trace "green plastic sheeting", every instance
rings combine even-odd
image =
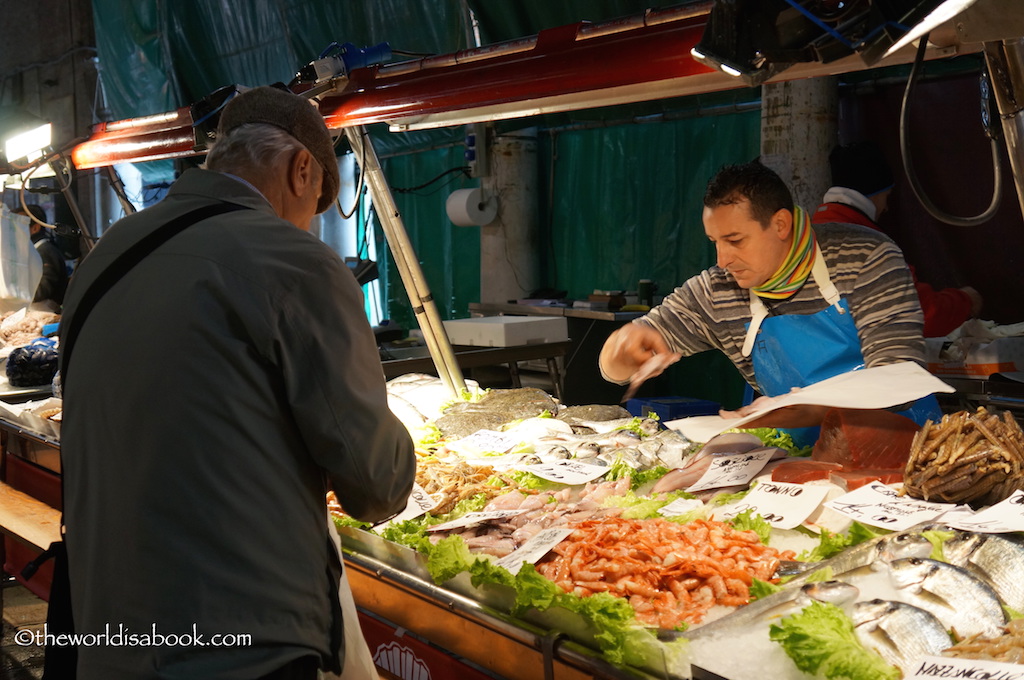
[[[700,219],[702,193],[707,180],[721,164],[746,161],[758,155],[760,118],[757,107],[708,115],[702,108],[707,95],[499,123],[497,129],[539,128],[538,165],[542,287],[568,291],[569,297],[584,297],[595,289],[634,289],[639,278],[654,279],[662,295],[713,262],[713,250],[703,234]],[[470,45],[460,0],[258,0],[230,4],[217,0],[137,0],[93,0],[97,45],[109,107],[115,120],[170,111],[194,103],[226,84],[255,85],[290,81],[295,72],[335,41],[365,47],[388,41],[397,61],[421,55],[452,53]],[[480,229],[452,226],[443,207],[450,191],[480,184],[459,172],[442,173],[465,166],[462,127],[394,135],[378,124],[370,130],[406,227],[442,319],[467,317],[469,303],[480,300]],[[477,0],[467,3],[476,15],[483,45],[535,34],[543,30],[584,20],[598,22],[639,14],[650,6],[647,2],[582,0],[497,2]],[[705,398],[736,406],[743,384],[725,357],[708,353],[685,360],[669,371],[673,394]],[[381,282],[385,316],[409,329],[417,324],[402,283],[378,226],[375,230]],[[172,163],[141,164],[149,182],[173,180]],[[757,103],[755,90],[726,96]]]

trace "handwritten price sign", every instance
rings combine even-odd
[[[450,443],[447,447],[463,455],[476,455],[487,452],[498,453],[506,453],[519,443],[517,439],[504,433],[491,430],[478,430],[472,434],[459,440]]]
[[[901,497],[895,489],[876,481],[849,493],[825,503],[826,507],[864,524],[892,530],[903,530],[919,523],[932,521],[949,509],[947,504],[920,501],[906,496]]]
[[[418,484],[414,483],[413,488],[408,499],[406,508],[396,516],[385,522],[375,526],[374,529],[378,529],[407,520],[416,518],[428,512],[438,505],[439,501],[430,495]]]
[[[461,517],[442,524],[435,525],[427,528],[428,531],[444,531],[466,527],[497,519],[502,519],[519,515],[527,511],[523,509],[515,509],[511,510],[503,510],[472,512],[467,513]]]
[[[529,472],[549,481],[570,485],[584,484],[604,475],[608,472],[608,467],[593,465],[570,460],[560,460],[549,463],[523,466],[519,469]]]
[[[723,455],[714,455],[708,470],[696,483],[686,490],[691,493],[702,490],[742,485],[747,483],[763,469],[774,453],[774,449],[761,449],[746,453]]]
[[[930,656],[925,656],[912,674],[908,676],[909,680],[927,678],[967,678],[991,680],[1024,680],[1024,668],[1020,665],[987,660],[980,660],[950,657]]]
[[[518,573],[525,561],[533,565],[556,545],[565,539],[574,529],[563,527],[555,527],[542,530],[525,542],[522,546],[506,556],[496,560],[496,564],[500,565],[514,574]]]
[[[958,529],[982,533],[1002,533],[1018,531],[1024,531],[1024,493],[1017,489],[1010,497],[999,503],[971,515],[967,512],[947,513],[943,516],[942,521]]]
[[[799,525],[818,508],[828,492],[827,487],[768,481],[760,481],[740,503],[728,506],[721,511],[715,511],[716,519],[730,519],[748,510],[752,510],[775,528],[784,529],[792,529]]]

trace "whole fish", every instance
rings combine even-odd
[[[933,549],[932,543],[920,533],[901,533],[887,536],[880,539],[876,545],[876,556],[879,563],[890,563],[897,559],[912,557],[928,558]]]
[[[842,607],[856,600],[860,593],[860,589],[849,583],[837,580],[824,581],[808,583],[802,586],[795,602],[800,606],[805,606],[813,600],[832,604]]]
[[[919,607],[902,602],[874,599],[855,603],[852,608],[851,616],[858,636],[864,645],[880,654],[887,662],[900,668],[906,678],[911,676],[924,655],[937,655],[952,644],[943,624],[931,613]]]
[[[909,557],[894,560],[888,564],[892,583],[907,596],[907,602],[931,612],[947,627],[954,630],[958,636],[980,635],[987,637],[996,637],[1002,634],[1005,617],[999,598],[991,587],[961,567],[928,558]]]
[[[662,465],[670,469],[683,467],[684,460],[691,456],[702,446],[698,443],[693,442],[675,430],[661,430],[657,434],[644,438],[637,448],[646,455],[657,458],[657,464]]]
[[[1021,577],[1024,572],[1024,543],[1018,538],[1000,534],[979,534],[967,532],[959,532],[946,541],[943,546],[944,557],[951,563],[965,568],[989,584],[1007,606],[1017,611],[1024,611],[1024,581]]]

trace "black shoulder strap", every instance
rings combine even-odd
[[[70,360],[75,341],[85,321],[94,307],[105,294],[109,290],[138,263],[164,243],[189,227],[209,218],[222,214],[248,208],[237,204],[222,202],[202,207],[184,214],[163,225],[141,239],[126,250],[101,272],[84,294],[66,328],[60,331],[60,350],[61,385],[65,385]]]

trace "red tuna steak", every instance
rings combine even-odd
[[[834,408],[827,412],[821,426],[821,432],[812,452],[812,460],[842,464],[846,470],[862,470],[866,469],[885,470],[903,469],[908,459],[912,441],[919,428],[916,423],[904,416],[883,410],[851,409]]]

